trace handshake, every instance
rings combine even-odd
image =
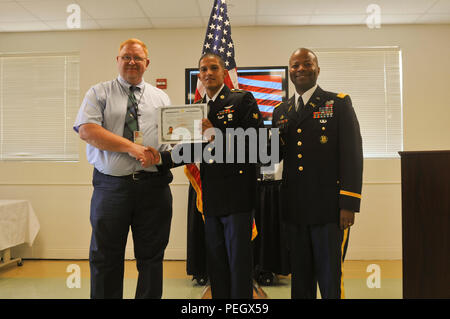
[[[132,149],[128,152],[128,154],[140,162],[143,168],[146,168],[152,165],[160,164],[161,158],[160,154],[157,150],[150,146],[144,146],[137,144],[133,143]]]

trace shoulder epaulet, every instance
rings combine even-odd
[[[341,98],[345,98],[345,96],[349,95],[344,93],[340,93],[336,95],[338,96],[336,97]]]
[[[235,89],[231,89],[232,92],[245,93],[246,91],[245,90]]]
[[[278,103],[278,104],[273,107],[276,108],[282,104],[284,102],[282,102]]]

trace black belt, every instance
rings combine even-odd
[[[118,178],[137,181],[139,180],[142,180],[154,177],[161,176],[160,172],[154,172],[142,171],[138,171],[129,175],[119,176],[117,176]]]

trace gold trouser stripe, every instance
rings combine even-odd
[[[358,198],[361,199],[361,195],[356,193],[351,192],[343,190],[340,190],[340,194],[343,195],[345,195]]]
[[[346,243],[348,239],[348,228],[347,228],[344,230],[342,243],[341,248],[341,281],[340,279],[341,287],[341,294],[340,298],[343,299],[345,299],[344,283],[343,276],[344,276],[343,271],[343,260],[344,248]]]

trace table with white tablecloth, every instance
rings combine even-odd
[[[22,261],[21,258],[17,258],[11,259],[11,255],[10,248],[26,243],[30,246],[32,245],[40,228],[40,224],[30,203],[28,200],[0,200],[0,255],[1,259],[0,264],[0,268],[15,262],[20,265]]]

